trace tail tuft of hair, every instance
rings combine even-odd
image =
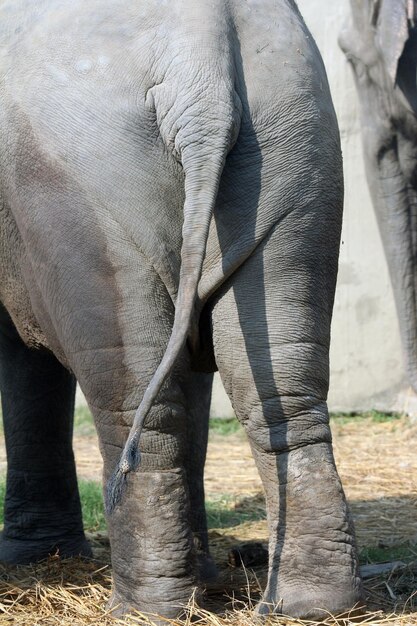
[[[105,509],[107,514],[111,515],[116,507],[120,502],[127,485],[127,477],[129,473],[137,469],[140,463],[140,453],[136,438],[130,442],[118,464],[116,469],[110,478],[107,484],[105,496]]]

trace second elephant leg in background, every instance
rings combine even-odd
[[[7,487],[5,501],[5,523],[0,542],[0,562],[22,564],[39,561],[56,552],[63,558],[80,555],[91,556],[91,551],[84,534],[72,443],[75,379],[48,350],[29,348],[24,344],[6,311],[0,304],[0,386],[2,397],[3,417],[8,464],[7,471]]]

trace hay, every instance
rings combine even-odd
[[[338,466],[355,519],[359,546],[395,546],[409,542],[411,558],[417,551],[413,546],[417,539],[417,457],[416,452],[417,426],[404,419],[387,423],[374,423],[371,419],[341,424],[336,422],[333,427],[335,451]],[[95,557],[92,561],[72,560],[62,561],[57,557],[30,567],[0,568],[0,625],[27,626],[85,626],[124,626],[150,622],[143,615],[137,614],[128,619],[114,620],[106,610],[106,603],[110,595],[111,577],[108,540],[104,533],[90,535]],[[267,537],[266,521],[261,519],[254,522],[246,522],[232,528],[210,530],[212,552],[221,569],[220,582],[206,591],[204,608],[199,607],[193,599],[183,620],[166,621],[173,626],[189,626],[192,620],[204,626],[251,626],[256,622],[252,610],[265,584],[266,571],[264,567],[252,570],[232,569],[227,564],[228,550],[238,542],[251,540],[264,541]],[[229,505],[240,511],[262,512],[264,503],[259,479],[243,432],[227,436],[214,434],[211,438],[206,475],[206,491],[209,499],[223,494],[230,498]],[[365,588],[369,610],[362,622],[373,626],[417,626],[417,564],[410,563],[406,568],[366,580]],[[100,480],[101,468],[94,437],[76,439],[75,448],[79,473],[84,478]],[[266,624],[293,626],[310,623],[271,617]],[[346,620],[335,620],[330,616],[323,624],[347,624]]]
[[[354,420],[345,423],[333,422],[332,427],[336,462],[354,518],[359,548],[373,546],[391,546],[408,542],[417,544],[417,455],[415,451],[417,443],[417,424],[411,424],[409,418],[404,418],[384,423],[374,423],[371,418]],[[246,439],[242,433],[237,437],[221,437],[217,435],[211,438],[212,445],[209,449],[206,471],[206,492],[209,499],[220,492],[235,499],[235,506],[240,506],[245,497],[253,496],[250,506],[263,506],[261,483]],[[267,535],[266,522],[260,522],[248,530],[260,533],[251,538],[264,539]],[[245,528],[241,528],[240,538],[245,541],[250,538]],[[240,477],[244,467],[244,481]]]
[[[336,423],[333,427],[335,457],[345,490],[354,516],[359,547],[382,544],[389,546],[409,541],[413,543],[417,542],[417,456],[414,451],[417,440],[417,424],[411,424],[408,417],[385,423],[375,423],[370,419],[340,425]]]
[[[109,566],[97,562],[77,559],[61,560],[57,557],[52,557],[43,563],[28,567],[0,568],[1,579],[0,592],[0,624],[18,626],[103,626],[126,626],[136,624],[149,623],[149,619],[138,612],[127,619],[114,620],[105,607],[110,594],[111,574]],[[203,626],[251,626],[255,623],[265,623],[254,619],[253,610],[264,582],[265,572],[260,570],[249,571],[228,569],[222,571],[219,583],[206,591],[206,608],[200,608],[193,598],[182,620],[165,620],[173,626],[190,626],[191,621],[196,621]],[[398,574],[393,574],[384,580],[380,578],[369,581],[366,588],[369,601],[386,610],[386,615],[380,609],[369,612],[362,618],[363,622],[372,626],[394,624],[401,626],[417,625],[417,611],[412,613],[414,598],[403,598],[399,592],[410,584],[410,576],[414,585],[417,580],[416,574],[410,567]],[[267,623],[271,626],[292,626],[315,623],[272,616]],[[321,624],[347,626],[349,621],[330,617]],[[391,594],[397,598],[395,614],[387,598],[391,598]],[[388,587],[392,594],[385,593]]]

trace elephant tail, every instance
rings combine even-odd
[[[117,467],[107,486],[106,495],[106,511],[111,513],[121,498],[128,474],[136,469],[140,463],[139,442],[144,422],[163,384],[183,349],[190,330],[206,249],[210,224],[215,205],[222,173],[227,155],[236,140],[240,128],[241,106],[236,94],[233,90],[230,94],[228,111],[229,115],[225,116],[225,106],[219,113],[218,102],[213,102],[210,121],[215,124],[213,128],[196,128],[195,122],[200,125],[208,104],[193,111],[188,111],[187,121],[182,129],[180,123],[175,139],[175,148],[183,166],[185,177],[185,194],[182,249],[179,282],[172,333],[163,357],[144,394],[141,402],[136,412],[130,432]],[[221,118],[228,118],[222,123]],[[190,116],[194,123],[189,122]]]

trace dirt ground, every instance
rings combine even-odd
[[[359,550],[375,548],[383,552],[400,547],[407,552],[406,566],[366,580],[368,607],[374,613],[366,619],[369,624],[386,624],[417,625],[417,424],[413,424],[406,418],[380,423],[370,419],[336,420],[333,426],[334,447],[337,464],[355,520]],[[5,569],[0,584],[0,624],[32,626],[55,624],[94,624],[98,626],[112,623],[103,611],[109,592],[110,580],[108,542],[103,533],[91,537],[98,562],[88,563],[62,563],[57,559],[36,568]],[[210,530],[210,537],[214,555],[221,568],[220,583],[207,592],[206,605],[213,613],[193,608],[193,616],[203,624],[222,625],[251,623],[250,613],[244,609],[248,603],[248,593],[255,602],[265,578],[265,567],[245,572],[239,569],[231,569],[227,562],[229,548],[239,542],[251,540],[264,541],[267,536],[266,520],[242,522],[238,526]],[[211,434],[206,471],[206,495],[209,500],[224,495],[235,507],[263,507],[261,484],[243,431],[229,435]],[[101,461],[95,436],[75,437],[75,453],[79,476],[88,479],[101,480]],[[4,449],[0,448],[0,473],[4,466]],[[189,616],[185,621],[174,622],[183,626],[191,621]],[[288,622],[273,619],[274,625]]]

